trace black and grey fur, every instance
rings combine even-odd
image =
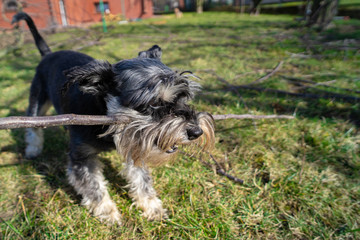
[[[88,208],[94,215],[109,223],[120,223],[122,217],[110,197],[106,187],[106,181],[102,173],[102,165],[95,156],[100,152],[115,148],[125,158],[125,167],[122,173],[124,177],[128,182],[129,194],[137,206],[143,210],[143,215],[150,220],[159,220],[167,217],[166,211],[162,206],[161,200],[157,198],[147,166],[156,166],[164,163],[176,155],[178,145],[195,144],[208,148],[212,146],[214,141],[214,123],[210,114],[197,112],[186,103],[193,98],[196,92],[200,90],[200,84],[189,80],[194,77],[190,72],[177,73],[172,70],[161,62],[161,49],[156,45],[146,51],[140,52],[137,58],[123,60],[113,64],[100,60],[96,60],[91,57],[81,53],[72,51],[61,51],[52,53],[43,39],[38,32],[31,18],[25,13],[19,13],[14,16],[13,22],[24,20],[28,23],[38,48],[43,58],[38,66],[31,86],[29,104],[27,115],[32,116],[44,115],[52,103],[58,114],[70,113],[92,115],[124,115],[132,119],[128,123],[119,125],[105,126],[69,126],[70,138],[70,147],[68,173],[69,182],[82,197],[82,204]],[[27,129],[25,138],[27,146],[25,151],[26,157],[31,158],[37,157],[41,153],[43,146],[43,138],[42,129]]]

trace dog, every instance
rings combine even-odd
[[[175,8],[174,11],[176,18],[182,18],[183,14],[179,8]]]
[[[38,31],[31,17],[22,11],[13,17],[13,23],[26,20],[42,58],[38,66],[30,88],[29,106],[27,110],[27,116],[42,116],[52,104],[58,114],[111,115],[128,117],[130,121],[126,123],[107,126],[67,126],[70,137],[67,174],[69,182],[82,198],[81,204],[89,209],[92,214],[104,222],[112,224],[121,224],[121,215],[108,193],[101,163],[95,158],[99,152],[115,149],[124,157],[124,168],[121,173],[127,182],[128,193],[135,205],[143,211],[142,215],[149,220],[160,220],[168,218],[167,211],[163,208],[162,201],[158,198],[148,169],[168,162],[176,156],[179,145],[194,145],[206,150],[214,146],[214,120],[210,114],[203,112],[197,112],[188,103],[202,87],[193,80],[197,78],[190,72],[176,72],[161,62],[162,50],[157,44],[145,51],[139,52],[137,58],[122,60],[112,65],[106,61],[94,59],[87,55],[73,51],[64,51],[52,52]],[[36,158],[42,151],[44,141],[42,129],[26,129],[25,138],[26,145],[25,158]]]

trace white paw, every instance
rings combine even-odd
[[[25,141],[27,145],[25,151],[25,157],[31,159],[36,157],[40,155],[43,149],[43,141],[44,143],[43,133],[42,129],[36,129],[28,128],[30,129],[26,129],[25,140]]]
[[[162,203],[160,199],[156,198],[151,198],[153,199],[148,199],[147,201],[142,203],[141,207],[143,210],[143,214],[141,215],[145,217],[150,221],[159,221],[163,220],[168,219],[167,209],[165,209],[162,207]]]
[[[102,200],[102,201],[97,203],[88,201],[85,200],[87,199],[83,199],[83,205],[85,205],[92,213],[95,217],[97,217],[103,222],[110,225],[117,224],[117,225],[121,225],[121,215],[116,206],[116,205],[111,199],[107,193]]]
[[[43,149],[35,146],[27,146],[25,150],[25,157],[29,159],[31,159],[35,158],[41,154],[42,150]]]
[[[122,224],[121,219],[121,215],[119,211],[115,208],[109,213],[102,213],[102,214],[98,216],[94,214],[97,217],[103,222],[106,224],[113,225],[115,224],[120,226]]]

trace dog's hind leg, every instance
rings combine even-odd
[[[82,197],[82,205],[89,209],[91,213],[102,221],[111,224],[118,223],[120,226],[121,222],[121,216],[115,204],[111,199],[106,186],[107,182],[104,177],[102,171],[102,164],[96,158],[96,152],[89,146],[83,145],[79,147],[75,147],[70,153],[70,160],[67,174],[68,176],[69,182]]]
[[[50,100],[47,97],[47,95],[43,88],[43,87],[39,78],[36,73],[33,82],[31,86],[29,102],[29,106],[27,110],[27,116],[40,116],[45,115],[46,111],[50,108],[51,104]],[[43,130],[40,128],[26,128],[25,139],[26,145],[25,154],[26,158],[34,158],[38,156],[42,152],[44,140],[43,134]]]
[[[128,184],[129,192],[130,197],[132,198],[136,206],[143,210],[143,216],[149,220],[153,220],[160,221],[168,218],[167,211],[162,205],[162,201],[158,198],[155,190],[153,187],[153,182],[149,172],[146,168],[142,168],[134,166],[132,160],[128,160],[125,168],[122,172],[123,177],[127,180]]]

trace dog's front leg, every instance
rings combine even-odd
[[[143,210],[143,216],[150,220],[154,220],[158,221],[168,218],[167,210],[163,208],[161,200],[156,196],[156,192],[153,186],[153,182],[150,175],[148,169],[134,166],[132,160],[128,160],[125,168],[122,173],[124,177],[128,182],[129,194],[133,201],[136,206]]]
[[[102,173],[102,164],[97,160],[95,154],[87,155],[84,157],[74,150],[70,154],[70,161],[68,169],[68,177],[70,184],[74,187],[78,194],[82,195],[82,204],[90,210],[94,216],[98,217],[100,220],[113,225],[114,223],[121,224],[121,216],[115,204],[111,199],[106,187],[107,182]]]

